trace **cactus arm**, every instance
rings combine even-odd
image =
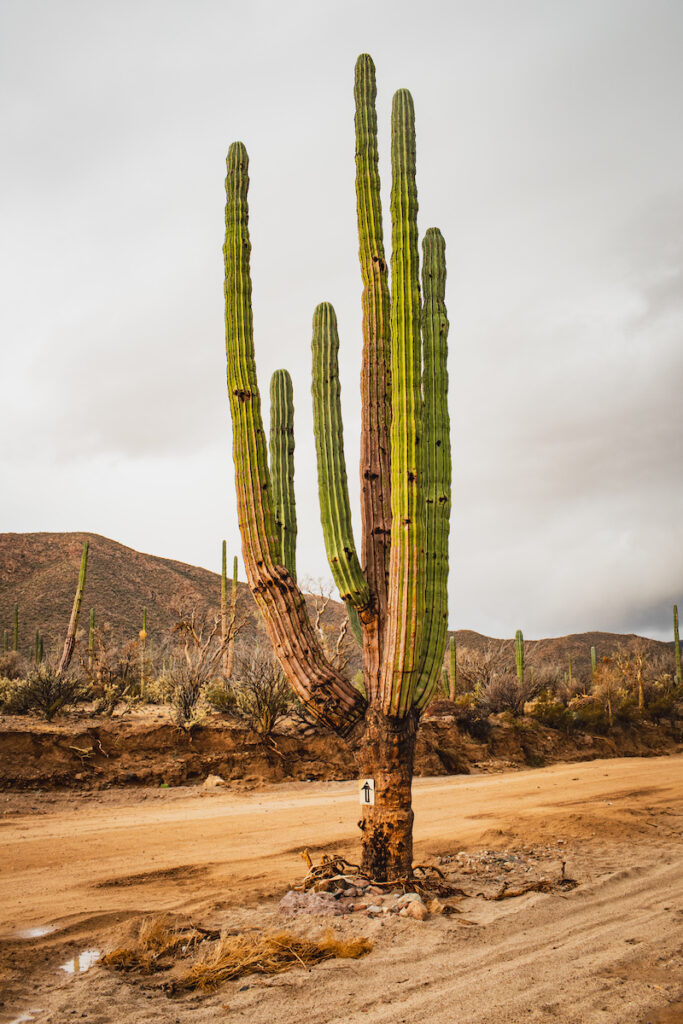
[[[391,366],[391,506],[392,514],[387,623],[384,638],[381,708],[388,715],[403,717],[410,711],[419,667],[419,629],[424,616],[424,493],[422,485],[421,447],[422,419],[420,330],[420,307],[417,240],[417,191],[415,181],[415,130],[413,101],[409,92],[403,88],[394,95],[392,110],[392,179],[391,202],[392,226]]]
[[[83,546],[78,583],[61,658],[57,670],[60,674],[68,669],[75,647],[76,633],[81,604],[86,580],[89,542],[85,541]]]
[[[279,532],[283,563],[296,581],[296,547],[297,527],[294,485],[294,410],[292,381],[288,371],[281,369],[272,374],[270,388],[270,469],[276,530]]]
[[[449,535],[451,500],[451,461],[448,398],[447,340],[449,327],[445,304],[446,261],[444,240],[437,228],[429,228],[423,242],[422,279],[423,283],[422,336],[423,365],[422,378],[423,408],[423,465],[425,497],[425,607],[427,611],[421,633],[420,665],[414,700],[416,706],[420,711],[428,704],[437,685],[446,647],[448,616]]]
[[[679,686],[683,681],[683,677],[681,661],[681,653],[679,631],[678,606],[674,604],[673,609],[674,641],[676,676]]]
[[[356,187],[360,266],[363,285],[362,308],[363,351],[361,377],[362,417],[360,469],[361,477],[362,561],[373,602],[381,621],[386,612],[391,517],[391,495],[389,440],[390,406],[389,352],[391,314],[387,264],[383,239],[377,131],[375,66],[369,54],[361,54],[356,62],[354,88],[356,157]]]
[[[238,518],[242,538],[244,562],[248,581],[273,646],[288,681],[314,716],[342,735],[347,734],[364,713],[366,701],[351,684],[327,662],[309,621],[303,596],[282,563],[279,542],[274,525],[265,439],[262,420],[254,354],[249,260],[250,246],[248,227],[248,157],[243,143],[233,143],[228,151],[226,185],[225,286],[227,381],[232,420]]]
[[[344,450],[338,363],[339,344],[335,312],[330,303],[322,303],[316,307],[313,319],[312,354],[313,358],[312,388],[315,437],[321,522],[329,566],[341,597],[350,606],[361,613],[370,605],[370,593],[357,556],[353,534]]]

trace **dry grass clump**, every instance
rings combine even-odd
[[[193,928],[178,929],[168,917],[145,918],[141,923],[136,942],[130,947],[120,947],[101,958],[101,964],[123,971],[138,970],[149,974],[159,969],[161,959],[170,956],[183,946],[185,952],[207,937],[206,933]]]
[[[196,961],[185,976],[173,982],[171,986],[173,992],[196,990],[211,991],[223,983],[251,973],[270,974],[279,974],[297,965],[308,967],[333,958],[358,958],[371,951],[372,943],[365,938],[336,939],[330,931],[321,941],[311,941],[299,938],[286,931],[271,935],[257,936],[224,936],[215,948]]]

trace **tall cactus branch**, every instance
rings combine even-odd
[[[355,139],[356,187],[360,266],[363,284],[362,307],[363,350],[361,376],[362,418],[360,466],[361,487],[362,543],[362,562],[372,599],[380,624],[384,621],[387,603],[387,589],[391,519],[391,495],[389,429],[391,415],[389,366],[390,356],[390,299],[387,262],[384,250],[377,133],[375,66],[369,54],[362,54],[356,62],[354,87],[355,109]]]
[[[275,527],[279,534],[283,563],[296,581],[296,547],[297,527],[294,482],[294,411],[292,379],[286,369],[275,370],[271,378],[270,389],[270,473],[272,485]]]
[[[417,237],[417,204],[414,107],[410,93],[403,88],[394,95],[392,109],[392,179],[391,202],[392,228],[391,363],[391,503],[392,515],[388,610],[384,641],[382,691],[382,709],[385,714],[403,716],[410,710],[417,681],[420,650],[419,630],[424,616],[424,490],[422,484],[422,418],[419,271]]]
[[[341,597],[350,607],[362,613],[370,606],[370,593],[357,556],[352,527],[343,439],[338,360],[339,343],[335,311],[329,303],[320,303],[314,312],[312,343],[312,384],[314,427],[318,474],[318,487],[321,521],[329,566]]]
[[[449,531],[451,500],[451,471],[450,426],[447,396],[448,379],[447,360],[447,341],[449,325],[445,305],[446,268],[444,239],[437,228],[429,228],[424,236],[422,269],[423,303],[421,323],[423,361],[422,378],[423,406],[423,474],[425,498],[425,605],[429,610],[422,629],[419,670],[414,699],[416,707],[421,710],[428,704],[438,683],[446,641],[448,618]]]
[[[265,442],[254,356],[250,269],[250,245],[248,227],[248,158],[244,144],[237,142],[230,146],[226,163],[226,233],[224,245],[227,379],[232,421],[238,517],[243,544],[243,556],[248,580],[268,633],[289,683],[314,715],[342,735],[348,733],[363,714],[366,702],[349,681],[328,663],[310,624],[302,595],[282,561],[281,546],[275,529]]]
[[[77,629],[80,610],[86,579],[89,544],[87,540],[83,546],[78,582],[62,654],[57,669],[58,673],[63,673],[69,666],[75,646]]]

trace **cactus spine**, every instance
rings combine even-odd
[[[14,608],[13,640],[13,651],[18,652],[19,625],[19,607],[18,603],[15,603]]]
[[[362,807],[362,862],[364,870],[379,879],[406,877],[412,870],[412,814],[410,790],[418,719],[438,685],[446,647],[450,458],[446,363],[445,244],[437,229],[428,230],[423,245],[423,306],[420,301],[414,111],[410,92],[398,90],[392,105],[392,293],[383,245],[377,139],[375,67],[369,55],[360,56],[355,71],[356,182],[363,321],[361,468],[361,558],[357,553],[351,524],[340,406],[337,319],[329,302],[316,307],[313,322],[313,400],[321,516],[330,569],[362,636],[364,696],[327,661],[308,620],[304,600],[295,582],[280,510],[285,507],[271,436],[271,465],[267,463],[254,356],[247,201],[248,161],[244,145],[234,142],[227,156],[225,268],[227,375],[232,421],[238,511],[248,581],[288,681],[315,717],[350,740],[362,773],[375,779],[375,805]],[[283,377],[283,405],[289,405]]]
[[[70,663],[75,646],[77,629],[81,603],[85,586],[89,546],[89,542],[85,541],[83,546],[77,587],[62,654],[58,667],[58,673],[65,672]]]
[[[521,687],[524,683],[525,664],[524,653],[524,640],[522,631],[518,629],[515,636],[515,647],[516,669],[517,677]]]
[[[679,631],[678,610],[677,605],[674,603],[673,610],[674,638],[676,676],[679,686],[683,681],[683,676],[681,664],[681,655]]]

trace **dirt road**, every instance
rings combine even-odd
[[[683,1021],[683,756],[599,761],[498,775],[416,780],[416,860],[423,861],[476,849],[541,850],[558,873],[562,859],[580,884],[571,894],[531,894],[499,903],[465,899],[459,915],[416,922],[403,919],[371,920],[357,913],[337,927],[373,938],[375,950],[361,962],[335,961],[309,972],[301,969],[273,978],[231,983],[214,996],[170,1001],[157,991],[95,967],[75,978],[58,969],[61,961],[86,948],[109,949],[144,914],[171,910],[219,927],[283,926],[276,901],[302,871],[301,848],[354,855],[358,799],[355,784],[298,783],[245,794],[208,790],[110,791],[86,795],[8,794],[0,806],[0,984],[6,986],[0,1021],[15,1020],[21,1012],[35,1011],[29,1019],[55,1023],[82,1017],[98,1024],[238,1020],[256,1024],[329,1024],[346,1021],[480,1024],[559,1021],[563,1024]],[[56,929],[44,937],[20,939],[17,932],[51,925]],[[306,919],[303,929],[318,930],[322,922]]]

